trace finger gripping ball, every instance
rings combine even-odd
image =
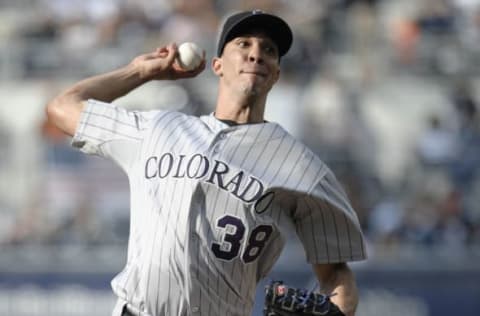
[[[177,61],[181,68],[185,70],[190,71],[196,68],[201,64],[203,57],[203,52],[201,48],[196,44],[192,42],[186,42],[181,44],[178,48],[178,54]]]

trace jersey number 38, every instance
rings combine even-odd
[[[242,248],[242,243],[246,230],[245,225],[241,219],[230,215],[226,215],[219,218],[216,223],[218,229],[223,230],[223,236],[221,242],[212,242],[211,249],[215,256],[220,259],[229,261],[234,259],[239,255]],[[249,234],[245,248],[241,256],[244,263],[249,263],[258,258],[270,237],[273,231],[273,227],[270,225],[257,225]]]

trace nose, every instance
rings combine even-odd
[[[249,51],[248,60],[251,62],[260,64],[264,62],[264,58],[262,54],[262,50],[260,46],[261,45],[255,44],[253,45],[252,45],[250,50]]]

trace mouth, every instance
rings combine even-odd
[[[243,70],[239,73],[244,74],[254,75],[256,76],[265,77],[268,75],[264,72],[255,70]]]

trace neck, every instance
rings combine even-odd
[[[231,95],[227,98],[220,93],[219,94],[215,111],[215,117],[222,120],[226,120],[234,122],[238,124],[253,123],[259,123],[264,122],[264,115],[266,98],[258,98],[254,97],[242,98],[236,98]]]

